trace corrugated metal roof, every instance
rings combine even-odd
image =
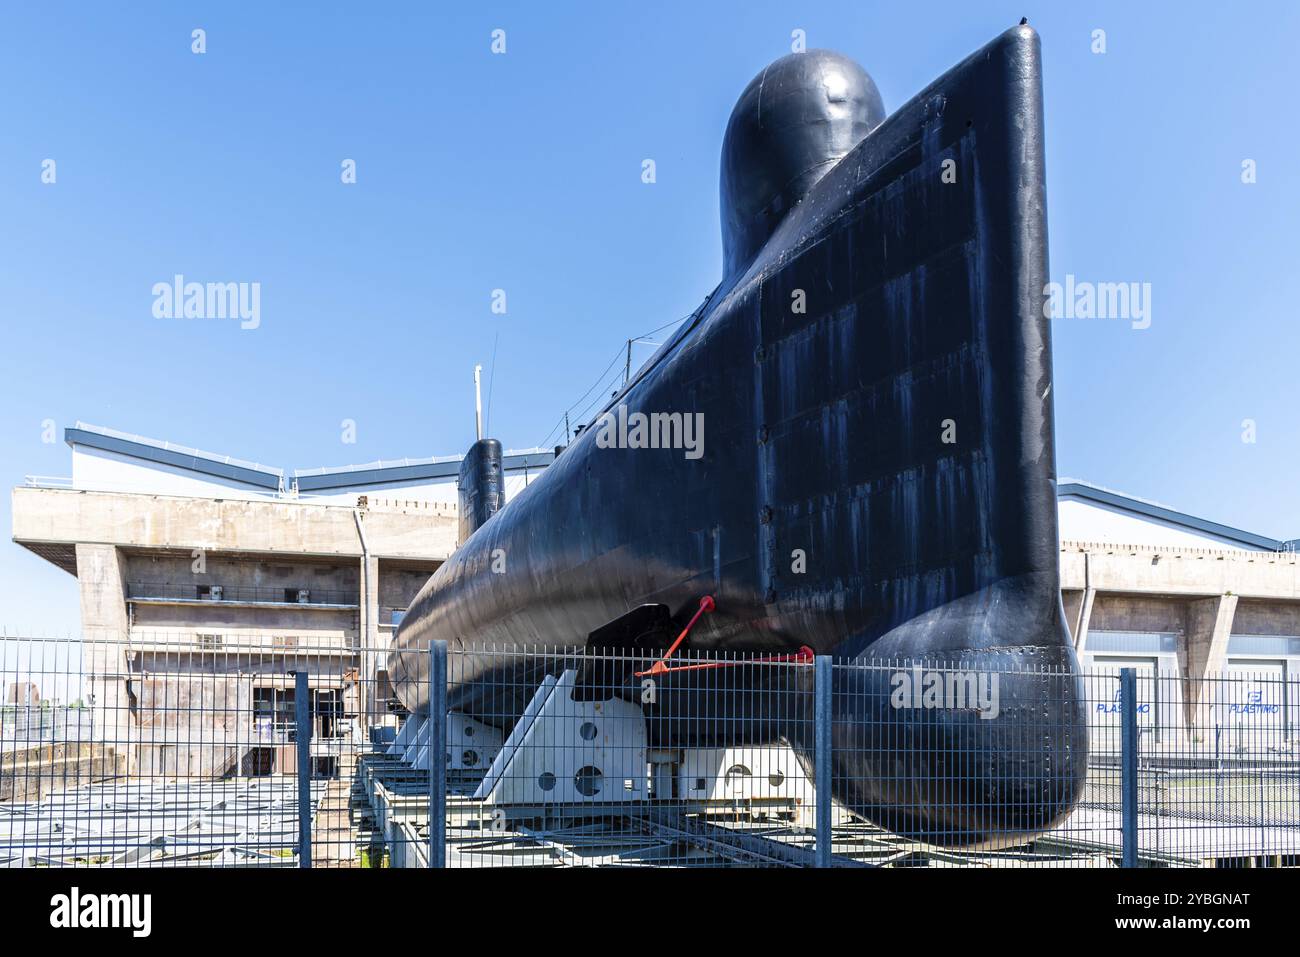
[[[103,427],[77,422],[75,426],[65,430],[65,441],[71,446],[82,445],[264,488],[280,489],[284,476],[284,470]],[[463,455],[378,461],[368,464],[295,470],[293,475],[299,491],[309,491],[390,484],[457,476]],[[507,470],[544,467],[554,460],[554,452],[538,448],[506,451],[503,462]]]
[[[423,479],[454,477],[458,474],[463,456],[445,456],[422,459],[408,459],[329,469],[318,469],[294,472],[295,481],[300,492],[415,481]],[[542,449],[507,451],[503,456],[503,466],[506,471],[524,468],[544,467],[554,460],[554,452]]]
[[[1079,480],[1061,477],[1057,483],[1057,497],[1071,496],[1185,527],[1192,530],[1241,543],[1256,548],[1274,551],[1294,550],[1296,542],[1276,539],[1204,519],[1132,495]]]
[[[102,427],[77,422],[74,426],[65,430],[65,440],[69,446],[82,445],[236,481],[262,488],[279,489],[283,475],[282,470],[234,458]]]

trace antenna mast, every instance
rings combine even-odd
[[[476,439],[480,441],[483,437],[482,407],[481,394],[481,381],[480,376],[482,365],[475,365],[474,370],[475,399],[476,411]]]

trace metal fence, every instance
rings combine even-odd
[[[807,657],[689,656],[663,662],[638,654],[435,648],[392,660],[389,649],[246,635],[214,648],[200,636],[133,634],[128,640],[0,640],[0,866],[500,867],[539,866],[1235,867],[1296,865],[1300,852],[1300,754],[1297,750],[1294,685],[1274,673],[1232,673],[1197,682],[1130,669],[969,671],[952,662],[859,663]],[[409,715],[387,681],[393,664],[423,689]]]

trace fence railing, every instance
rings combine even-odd
[[[802,656],[679,656],[666,664],[644,654],[463,648],[405,652],[304,641],[290,650],[245,635],[240,647],[153,651],[136,641],[0,639],[0,866],[496,867],[507,866],[1132,867],[1295,866],[1300,856],[1300,747],[1291,710],[1298,699],[1284,674],[1231,672],[1197,682],[1130,669],[967,669],[959,662],[860,662]],[[389,672],[403,689],[405,703],[394,697]]]
[[[315,588],[307,586],[267,586],[157,582],[127,582],[126,591],[128,601],[147,602],[231,602],[265,604],[334,605],[351,609],[357,607],[359,600],[357,590]]]
[[[0,739],[0,748],[11,749],[43,743],[52,743],[94,737],[93,717],[89,709],[83,706],[71,706],[45,702],[36,704],[21,704],[11,703],[0,705],[0,724],[7,732]]]

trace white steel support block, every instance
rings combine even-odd
[[[503,746],[503,735],[501,731],[458,712],[453,711],[447,714],[447,769],[452,770],[476,770],[488,768]]]
[[[647,790],[647,738],[644,714],[637,705],[615,698],[605,701],[576,701],[573,696],[577,672],[567,669],[549,690],[544,683],[505,744],[477,795],[490,805],[516,805],[604,803],[645,800]]]
[[[413,716],[408,718],[403,723],[391,745],[385,750],[388,755],[402,755],[411,742],[411,738],[417,729],[420,721]]]
[[[421,718],[419,727],[403,755],[403,760],[408,764],[419,766],[423,756],[423,751],[427,750],[429,730],[429,722],[427,716]]]
[[[786,746],[752,746],[750,747],[685,749],[680,767],[677,791],[679,796],[692,799],[727,800],[768,799],[803,800],[811,803],[813,787],[792,749]]]
[[[474,796],[481,801],[496,785],[515,750],[531,727],[533,721],[553,690],[557,682],[554,676],[548,674],[543,679],[533,697],[507,737],[502,749],[498,752]]]

